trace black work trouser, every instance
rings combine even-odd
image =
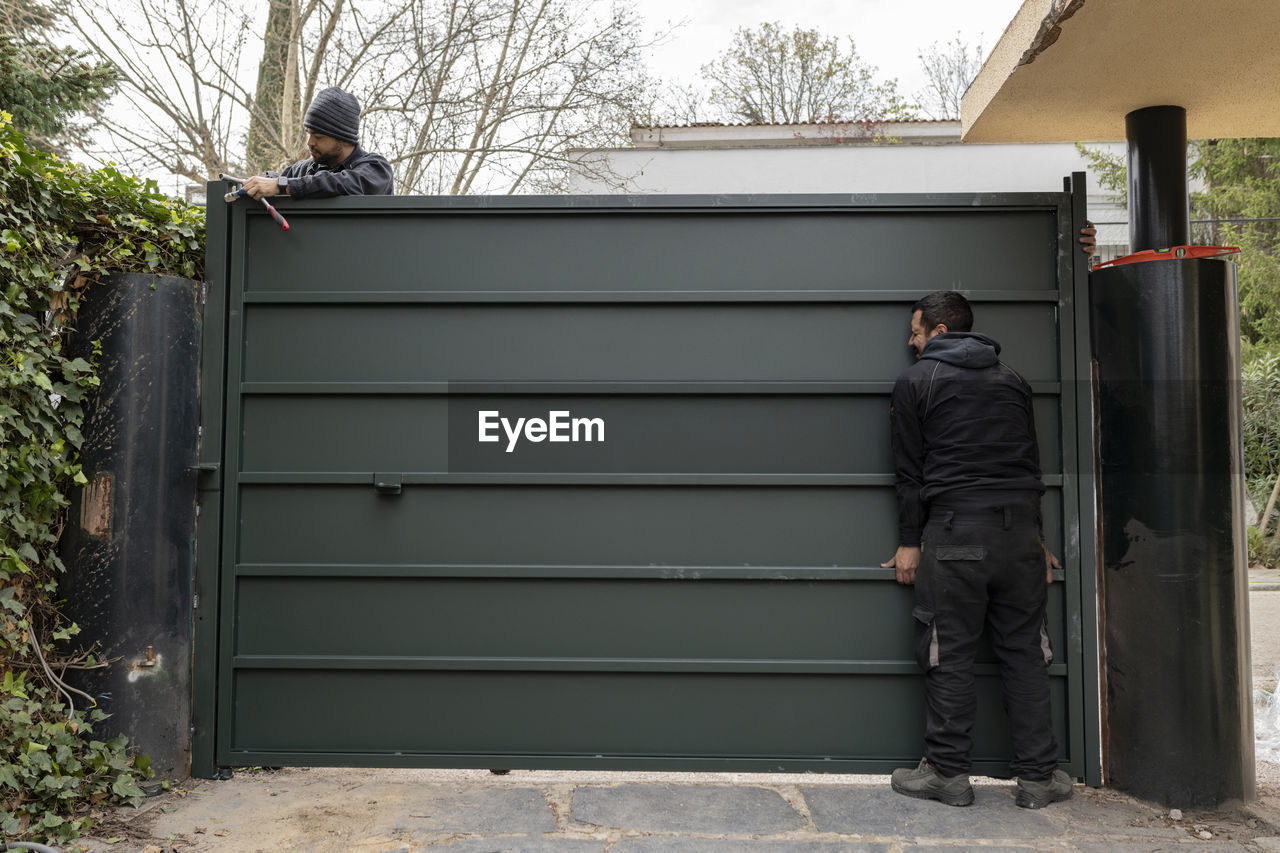
[[[1057,745],[1053,734],[1048,669],[1053,657],[1045,625],[1046,567],[1039,536],[1038,501],[993,507],[933,507],[922,537],[922,554],[915,581],[916,655],[926,674],[926,756],[944,776],[970,772],[972,731],[976,715],[975,652],[986,625],[1001,672],[1004,707],[1010,723],[1014,774],[1030,779],[1046,779],[1057,766]]]

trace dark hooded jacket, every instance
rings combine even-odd
[[[289,196],[293,198],[324,198],[343,195],[390,195],[394,193],[392,167],[383,156],[365,151],[357,145],[354,151],[343,162],[330,166],[321,165],[309,158],[295,163],[285,168],[281,174],[287,181]]]
[[[982,334],[960,332],[938,334],[927,343],[919,360],[898,377],[892,394],[891,423],[899,513],[899,545],[918,546],[930,506],[938,502],[951,506],[979,505],[1012,498],[1038,499],[1044,493],[1033,414],[1031,389],[1022,377],[999,361],[1000,344]]]

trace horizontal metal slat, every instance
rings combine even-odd
[[[527,395],[560,394],[613,395],[890,395],[894,382],[817,382],[801,381],[777,382],[610,382],[604,381],[558,382],[283,382],[258,381],[241,383],[241,395],[490,395],[494,394]],[[1061,394],[1061,382],[1030,382],[1033,393],[1042,397]]]
[[[385,304],[584,303],[608,304],[619,303],[823,303],[910,303],[928,294],[929,290],[903,290],[899,291],[835,289],[831,290],[700,290],[606,291],[562,290],[546,291],[495,290],[485,291],[276,291],[264,290],[247,292],[244,297],[245,304],[333,304],[340,305]],[[1059,293],[1055,290],[1039,291],[969,291],[965,296],[972,302],[1059,302]]]
[[[232,747],[218,755],[227,767],[350,767],[484,769],[496,767],[515,769],[546,770],[712,772],[770,773],[787,772],[800,774],[857,773],[885,775],[919,758],[906,753],[895,759],[855,758],[824,755],[758,758],[714,754],[702,756],[667,755],[647,756],[604,754],[597,752],[560,752],[548,754],[533,751],[517,753],[508,751],[476,752],[389,749],[353,752],[334,750],[318,751],[270,750]],[[978,775],[1007,776],[1010,772],[1007,760],[974,758],[972,772]],[[813,779],[811,784],[820,784],[820,779]]]
[[[495,195],[382,196],[378,197],[344,196],[326,200],[324,205],[301,204],[284,197],[278,203],[281,210],[297,216],[349,216],[356,210],[363,216],[446,215],[469,215],[490,218],[497,215],[600,215],[643,216],[658,213],[666,215],[732,215],[736,213],[835,213],[852,217],[878,215],[888,213],[956,213],[966,215],[1013,212],[1058,213],[1062,205],[1071,203],[1068,192],[1030,192],[894,193],[717,194],[713,196],[684,194],[614,195]],[[240,209],[248,217],[268,216],[266,211],[253,206]]]
[[[531,473],[525,472],[493,473],[407,472],[401,475],[401,485],[541,485],[754,486],[881,487],[894,486],[894,474],[705,474],[591,473]],[[359,472],[240,472],[236,481],[244,485],[367,485],[373,483],[373,473]],[[1048,475],[1042,478],[1048,488],[1061,487],[1062,475]]]
[[[232,660],[234,669],[333,670],[374,670],[568,672],[638,672],[751,674],[766,673],[804,675],[921,675],[918,665],[915,661],[815,660],[746,660],[700,659],[454,657],[327,656],[273,656],[239,655]],[[997,676],[1001,673],[997,664],[979,664],[973,669],[977,676]],[[1066,665],[1050,665],[1050,676],[1066,675]]]
[[[726,580],[878,580],[894,580],[894,570],[877,567],[679,566],[628,565],[606,566],[572,565],[478,565],[438,564],[399,565],[389,564],[305,564],[258,563],[236,565],[236,577],[347,578],[482,578],[505,579],[585,579]]]
[[[585,394],[600,395],[647,394],[708,395],[743,394],[890,394],[893,382],[716,382],[624,382],[594,381],[568,382],[283,382],[258,381],[241,383],[241,393],[245,395],[310,394],[336,395],[405,394],[437,395],[468,394],[486,395],[495,394]]]
[[[248,563],[235,565],[235,577],[335,578],[456,578],[477,579],[593,579],[712,580],[861,581],[896,581],[895,571],[877,566],[791,567],[761,566],[659,566],[521,565],[397,564],[319,564]],[[1066,575],[1063,569],[1053,571],[1054,581],[1062,581]]]
[[[719,486],[728,485],[797,486],[893,486],[893,474],[664,474],[616,473],[482,473],[406,472],[401,475],[401,485],[572,485]],[[364,485],[372,483],[373,473],[357,472],[245,472],[238,475],[238,481],[243,484],[296,485]]]

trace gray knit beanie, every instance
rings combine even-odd
[[[337,139],[354,144],[358,143],[360,107],[358,100],[352,95],[337,87],[333,87],[322,90],[316,96],[304,115],[304,126],[310,129]]]

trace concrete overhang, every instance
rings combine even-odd
[[[1186,108],[1188,138],[1280,137],[1280,0],[1026,0],[1000,39],[962,100],[962,139],[967,142],[1109,141],[1125,139],[1125,115],[1142,107],[1168,105]]]

